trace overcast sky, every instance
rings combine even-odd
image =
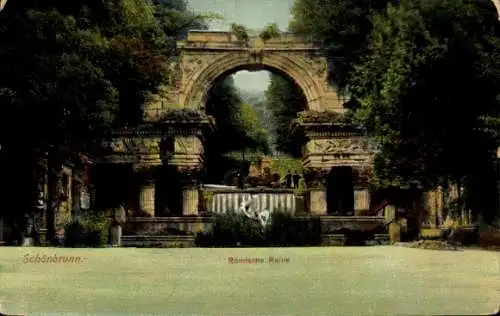
[[[294,0],[188,0],[191,10],[198,12],[211,12],[223,15],[225,19],[222,21],[216,21],[212,23],[211,30],[229,30],[231,22],[243,25],[249,29],[262,30],[267,24],[276,23],[282,31],[286,29],[291,18],[290,10]],[[263,71],[250,73],[252,72],[241,71],[234,76],[236,86],[241,89],[251,91],[262,91],[267,88],[269,81],[269,74]]]

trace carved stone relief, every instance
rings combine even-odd
[[[202,153],[203,149],[203,145],[200,140],[196,137],[194,136],[182,137],[179,136],[175,138],[175,152],[184,153],[197,154]]]
[[[262,61],[265,44],[263,40],[259,38],[252,38],[249,42],[248,52],[249,54],[249,63],[259,63]]]
[[[307,64],[311,72],[311,74],[321,80],[325,80],[325,85],[328,74],[328,66],[327,62],[325,58],[320,56],[304,56],[303,59]]]
[[[207,58],[199,55],[184,55],[182,58],[182,72],[184,76],[188,76],[194,72],[195,70],[205,66]]]
[[[159,153],[159,139],[155,138],[150,138],[128,137],[123,137],[113,140],[110,144],[110,149],[116,153],[139,154],[154,154]]]
[[[371,154],[375,148],[370,141],[366,138],[337,138],[335,139],[320,139],[312,140],[307,144],[307,148],[310,153],[335,154]]]

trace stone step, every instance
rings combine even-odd
[[[121,237],[121,243],[122,247],[155,248],[186,248],[195,246],[195,236],[185,236],[165,235],[161,236],[153,235],[128,235]]]
[[[321,245],[326,246],[343,246],[348,238],[343,234],[322,234],[321,237]]]
[[[347,240],[347,236],[343,234],[322,234],[321,239],[322,237],[322,245],[325,246],[344,246]],[[373,240],[367,240],[365,241],[366,245],[385,245],[389,244],[389,235],[387,234],[375,234]]]
[[[375,234],[374,236],[374,240],[380,244],[383,245],[388,245],[390,243],[390,239],[389,234]]]

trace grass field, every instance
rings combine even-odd
[[[485,314],[494,312],[500,304],[500,253],[477,250],[450,252],[384,246],[376,247],[226,249],[128,249],[120,248],[98,249],[24,248],[0,248],[0,311],[30,315],[304,315],[436,315]],[[81,263],[25,263],[36,256],[51,255],[83,257]],[[288,259],[289,263],[228,263],[228,257],[242,257],[261,258],[265,261],[270,256]]]

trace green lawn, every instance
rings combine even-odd
[[[351,315],[374,314],[379,315],[430,314],[483,314],[493,312],[500,303],[500,253],[477,250],[451,252],[387,247],[221,249],[122,249],[0,248],[0,311],[36,315],[53,312],[75,315],[95,315],[105,313],[109,315]],[[26,256],[31,257],[36,255],[83,256],[83,263],[24,263]],[[288,258],[290,263],[228,264],[228,257],[266,258],[270,256]]]

